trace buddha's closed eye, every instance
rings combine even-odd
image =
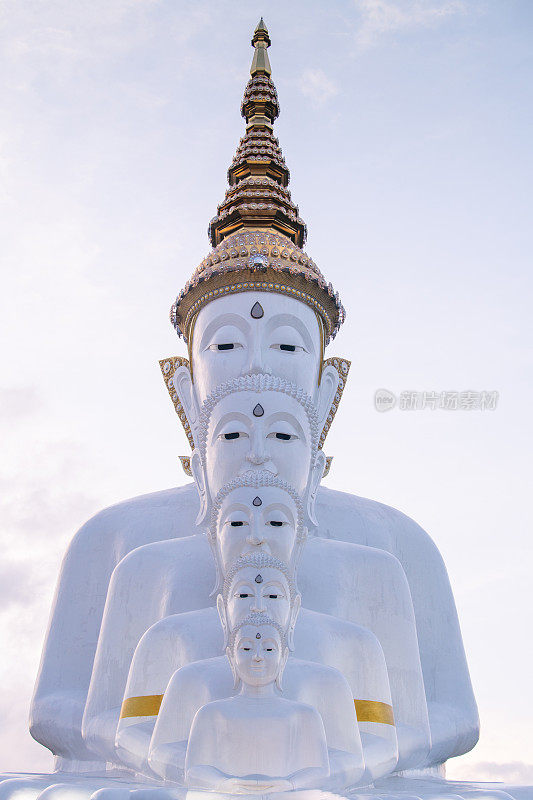
[[[275,527],[280,527],[287,523],[282,521],[276,520],[269,520],[271,521],[267,521],[266,524]]]
[[[221,435],[220,439],[221,438],[228,441],[237,439],[242,438],[247,438],[247,434],[242,432],[229,432]]]
[[[273,432],[269,434],[268,433],[267,438],[272,439],[276,439],[280,441],[291,441],[295,440],[299,438],[296,434],[290,434],[282,432]]]
[[[228,351],[238,349],[242,349],[242,344],[234,342],[224,342],[210,345],[208,349],[212,351]]]
[[[240,527],[246,524],[248,524],[247,523],[241,520],[233,520],[229,522],[229,523],[231,527]]]
[[[291,353],[298,352],[304,352],[304,348],[302,346],[282,343],[277,344],[273,344],[269,346],[273,349],[283,352],[287,352]]]

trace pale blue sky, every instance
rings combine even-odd
[[[387,502],[411,515],[430,532],[444,556],[453,585],[482,722],[482,738],[473,753],[449,767],[452,775],[533,781],[531,646],[531,325],[532,43],[533,3],[523,0],[346,0],[342,2],[95,0],[90,3],[3,0],[0,9],[2,122],[0,132],[3,357],[0,396],[2,419],[0,614],[0,770],[47,770],[51,760],[26,732],[27,712],[60,559],[75,529],[100,508],[133,495],[185,482],[176,458],[188,449],[159,375],[158,358],[185,352],[167,320],[171,300],[209,249],[205,229],[224,193],[227,169],[244,128],[239,108],[252,54],[248,40],[262,13],[274,42],[269,52],[282,110],[276,129],[292,175],[292,193],[310,230],[307,250],[341,294],[349,319],[330,351],[353,360],[350,380],[326,450],[336,458],[326,484]],[[495,412],[375,412],[372,395],[379,386],[394,390],[499,390],[501,403]]]

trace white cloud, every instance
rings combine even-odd
[[[463,0],[406,0],[354,0],[355,6],[360,15],[360,20],[356,35],[356,43],[362,50],[371,47],[384,35],[412,29],[433,27],[439,24],[443,19],[458,13],[464,13],[465,7]]]
[[[35,386],[29,385],[27,386],[0,387],[0,414],[3,420],[8,421],[10,425],[14,419],[31,415],[43,407],[43,402]]]
[[[306,69],[302,74],[299,81],[299,87],[302,93],[311,100],[312,104],[317,108],[320,107],[333,97],[339,93],[339,88],[332,80],[327,77],[323,70],[319,69]]]

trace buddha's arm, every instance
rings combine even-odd
[[[307,764],[312,766],[304,766],[293,771],[287,778],[290,782],[293,789],[309,789],[321,787],[324,781],[330,775],[330,766],[324,726],[321,716],[314,707],[301,705],[298,714],[297,733],[293,760],[294,766]]]
[[[166,780],[175,781],[182,781],[184,773],[183,767],[185,760],[187,748],[187,740],[178,742],[171,742],[160,744],[150,749],[148,760],[150,766],[153,772]]]
[[[455,603],[445,565],[437,548],[429,536],[411,519],[392,509],[388,509],[396,533],[397,555],[403,566],[408,580],[414,605],[424,682],[428,704],[432,741],[432,748],[427,760],[427,764],[435,764],[469,751],[477,741],[479,733],[479,719],[468,670]]]
[[[97,758],[86,745],[81,736],[81,724],[109,579],[115,565],[113,555],[113,542],[100,537],[99,514],[82,527],[71,543],[64,557],[57,585],[30,712],[30,731],[32,736],[56,755],[67,759],[80,760],[93,760]]]
[[[81,725],[110,577],[118,561],[132,549],[148,542],[186,535],[193,529],[198,503],[194,484],[137,498],[103,510],[82,526],[70,544],[63,560],[53,603],[31,706],[30,729],[32,736],[55,754],[66,759],[93,761],[96,757],[86,745],[81,734]]]

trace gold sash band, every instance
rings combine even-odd
[[[157,716],[164,696],[162,695],[154,695],[131,697],[124,700],[121,708],[120,719],[128,717]]]
[[[370,722],[386,724],[395,726],[394,720],[393,709],[391,705],[379,701],[363,700],[354,699],[357,718],[359,722]]]
[[[391,705],[379,701],[361,700],[355,699],[354,701],[358,722],[370,722],[394,725],[394,720],[393,709]],[[162,693],[161,695],[156,695],[140,696],[127,698],[123,703],[121,709],[120,718],[148,716],[157,716],[159,712],[163,697]]]

